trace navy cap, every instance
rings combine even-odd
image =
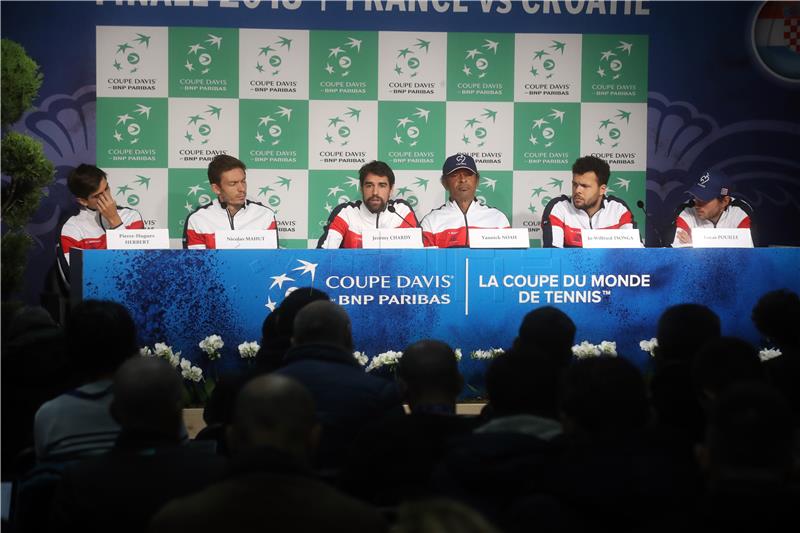
[[[443,166],[442,171],[443,176],[447,176],[453,172],[460,169],[469,169],[473,174],[478,174],[477,168],[474,159],[469,155],[461,153],[458,153],[447,158]]]
[[[709,201],[721,196],[725,196],[729,195],[730,189],[730,180],[727,175],[719,171],[706,170],[698,179],[687,192],[697,198],[704,202]]]

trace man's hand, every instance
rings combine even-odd
[[[101,196],[97,197],[97,202],[98,210],[103,217],[109,222],[111,228],[114,229],[122,225],[122,220],[118,213],[117,206],[111,194],[110,189],[106,189]]]
[[[691,235],[690,237],[689,233],[684,230],[678,228],[677,233],[677,237],[679,242],[683,244],[691,244],[692,242]]]

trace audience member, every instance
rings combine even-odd
[[[67,327],[67,351],[76,369],[82,376],[83,385],[44,403],[35,415],[34,437],[37,460],[60,461],[74,459],[108,451],[113,446],[119,432],[119,426],[109,413],[112,397],[112,377],[117,368],[127,359],[137,353],[136,328],[130,315],[122,305],[109,301],[85,300],[72,310]]]
[[[171,499],[198,491],[221,476],[224,465],[223,459],[182,444],[184,429],[182,419],[182,381],[175,369],[162,359],[134,357],[123,364],[114,376],[114,395],[110,408],[111,414],[121,427],[121,432],[111,452],[66,466],[54,500],[52,518],[53,529],[89,532],[139,532],[145,530],[152,516]]]
[[[349,468],[345,475],[348,490],[377,505],[385,506],[426,497],[430,494],[429,482],[432,471],[447,450],[451,439],[470,433],[478,423],[477,417],[456,416],[456,402],[463,386],[463,378],[458,369],[458,362],[452,347],[440,341],[425,340],[414,343],[405,349],[397,367],[397,380],[403,400],[409,405],[409,415],[390,415],[368,426],[351,448]]]
[[[237,397],[233,424],[228,431],[229,445],[233,455],[227,479],[194,495],[173,501],[158,513],[151,524],[151,532],[186,533],[260,531],[265,530],[302,532],[380,532],[386,530],[386,525],[377,511],[345,495],[316,479],[311,470],[312,456],[320,437],[320,426],[316,420],[313,396],[295,380],[279,375],[271,374],[254,378],[245,386]]]
[[[740,382],[765,382],[765,373],[756,348],[744,340],[732,337],[723,337],[709,341],[703,346],[697,354],[693,363],[693,380],[698,398],[706,413],[714,400],[730,386]]]
[[[400,506],[397,512],[397,521],[392,529],[392,533],[499,533],[499,531],[475,511],[457,501],[445,499],[435,499],[423,501],[407,503]]]

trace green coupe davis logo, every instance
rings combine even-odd
[[[483,147],[489,139],[492,129],[496,123],[497,111],[484,107],[483,112],[466,120],[462,132],[461,141],[464,146],[469,147]]]
[[[292,39],[286,38],[279,35],[277,40],[262,47],[259,47],[258,57],[254,68],[260,74],[267,75],[271,77],[277,76],[280,72],[284,62],[284,57],[282,53],[291,51]]]
[[[419,73],[424,61],[428,57],[431,41],[427,41],[417,38],[415,43],[398,50],[394,63],[393,73],[398,77],[408,79],[414,79]]]
[[[490,72],[491,62],[498,52],[499,42],[485,39],[481,45],[465,50],[462,72],[468,78],[482,79]]]
[[[205,75],[210,73],[214,67],[214,62],[221,49],[223,38],[219,36],[209,33],[207,39],[196,42],[188,47],[184,67],[189,73]]]
[[[347,107],[346,111],[328,119],[328,125],[324,139],[327,144],[342,147],[347,146],[350,142],[353,131],[360,118],[361,110],[353,107]]]
[[[118,72],[131,74],[135,74],[140,69],[142,57],[141,56],[143,49],[148,49],[149,47],[151,36],[143,33],[136,33],[133,38],[118,44],[116,52],[114,56],[113,68]]]
[[[188,116],[187,122],[185,128],[184,138],[190,145],[205,145],[210,141],[213,132],[214,118],[218,122],[221,117],[222,108],[208,105],[205,111]]]
[[[324,69],[331,78],[344,79],[350,75],[354,65],[354,60],[361,52],[362,40],[356,39],[352,37],[348,37],[344,43],[329,49],[329,53],[325,64]]]
[[[558,62],[563,55],[566,48],[566,43],[561,41],[553,40],[551,45],[534,52],[529,72],[534,79],[550,79],[557,71]]]
[[[135,146],[140,143],[144,133],[143,125],[147,124],[150,119],[150,113],[153,106],[146,106],[142,104],[135,104],[136,108],[130,111],[117,116],[117,118],[114,129],[113,137],[118,146]]]

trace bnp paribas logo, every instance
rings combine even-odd
[[[420,201],[420,196],[427,191],[430,179],[414,176],[414,183],[410,185],[397,188],[395,192],[395,197],[398,199],[402,199],[408,203],[412,208],[416,208]]]
[[[415,43],[398,50],[393,71],[398,78],[405,79],[413,79],[418,75],[423,63],[427,58],[430,50],[431,41],[427,41],[422,39],[417,38]]]
[[[621,78],[623,74],[626,61],[630,58],[633,51],[633,43],[619,40],[618,45],[607,49],[600,52],[600,57],[596,73],[600,78],[612,80],[617,80]]]
[[[557,140],[560,130],[564,123],[565,111],[553,108],[551,112],[532,121],[528,141],[532,147],[539,148],[550,148]]]
[[[286,38],[279,35],[277,40],[259,47],[258,58],[256,62],[255,69],[258,73],[271,77],[276,76],[280,73],[285,57],[281,54],[291,51],[292,39]]]
[[[392,140],[399,147],[416,147],[423,137],[423,133],[428,122],[430,110],[421,108],[416,108],[416,112],[409,115],[397,119],[395,129],[395,134]]]
[[[351,37],[347,37],[344,42],[330,49],[324,67],[325,72],[333,79],[345,79],[350,75],[356,61],[361,52],[362,40]]]
[[[558,61],[563,57],[566,47],[566,43],[561,41],[553,40],[550,46],[534,51],[530,69],[529,72],[534,79],[550,79],[557,71]]]
[[[540,183],[530,187],[527,210],[532,217],[540,217],[544,209],[553,198],[561,195],[567,192],[564,188],[565,182],[564,178],[550,177],[544,183]]]
[[[617,109],[616,114],[600,121],[596,131],[595,143],[598,149],[603,147],[608,148],[615,148],[621,143],[629,125],[632,112],[621,109]]]
[[[495,125],[498,111],[488,108],[484,108],[482,112],[466,120],[462,132],[461,141],[464,146],[468,148],[476,148],[483,147],[489,139]]]
[[[282,200],[282,194],[288,193],[291,187],[292,179],[281,176],[277,176],[275,180],[271,183],[258,188],[258,191],[256,197],[258,201],[262,201],[277,213],[279,213]]]
[[[211,140],[214,129],[214,126],[218,125],[221,115],[222,109],[208,104],[205,110],[188,116],[185,131],[184,137],[190,145],[205,145]]]
[[[489,73],[493,58],[498,54],[499,42],[484,38],[482,44],[465,50],[462,72],[468,78],[482,79]]]
[[[360,108],[348,107],[346,111],[328,119],[328,124],[324,140],[327,144],[340,147],[344,147],[348,145],[355,130],[357,128],[361,112]]]
[[[318,263],[316,263],[296,258],[293,269],[291,262],[287,268],[278,271],[273,275],[269,275],[267,279],[267,300],[264,306],[271,311],[275,311],[276,308],[283,299],[300,287],[307,286],[313,286]]]
[[[330,214],[337,205],[350,202],[359,197],[360,182],[358,177],[350,176],[345,176],[343,181],[339,183],[334,183],[332,187],[328,187],[326,199],[324,206],[325,211]],[[320,225],[324,226],[327,220],[323,220]]]
[[[142,50],[149,48],[151,36],[143,33],[136,33],[132,38],[116,45],[116,52],[114,56],[113,67],[116,71],[122,73],[135,74],[139,70],[142,59]]]
[[[134,104],[135,108],[118,116],[114,128],[113,138],[118,146],[134,147],[138,145],[145,134],[146,127],[151,117],[150,117],[152,106],[146,106],[142,104]]]
[[[221,52],[223,37],[208,33],[205,40],[201,39],[189,46],[185,62],[183,66],[189,73],[205,75],[209,74],[214,66],[214,61]]]
[[[267,146],[278,146],[286,137],[284,134],[291,120],[292,108],[277,105],[275,111],[258,118],[255,135],[255,139],[258,143]]]
[[[135,180],[131,183],[119,186],[116,188],[115,197],[117,204],[120,205],[134,208],[140,204],[141,198],[141,194],[149,189],[151,178],[143,175],[136,175]]]

